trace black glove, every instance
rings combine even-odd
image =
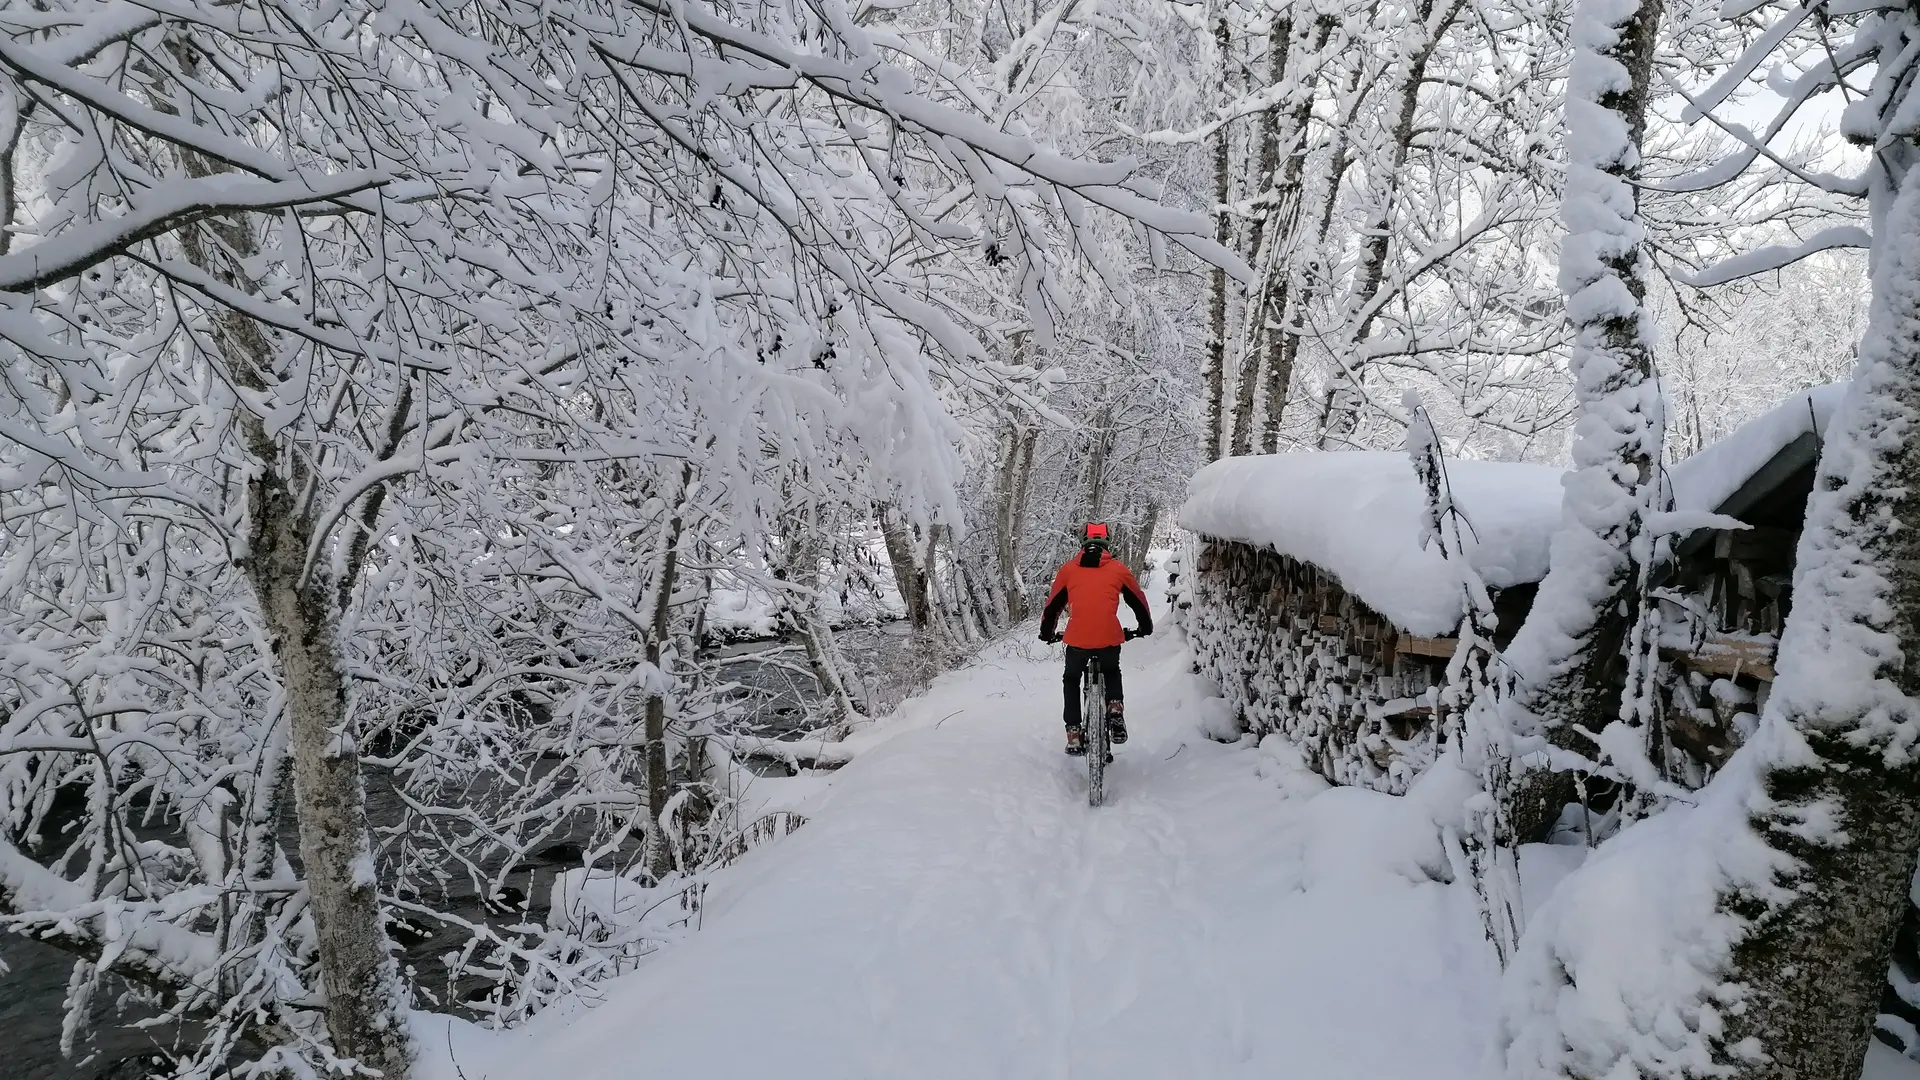
[[[1043,643],[1052,644],[1061,640],[1061,635],[1055,633],[1051,634],[1043,631],[1038,636]]]

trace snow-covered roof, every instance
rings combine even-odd
[[[1841,382],[1798,392],[1768,412],[1735,429],[1732,433],[1668,468],[1673,487],[1676,509],[1714,512],[1781,451],[1805,433],[1822,437],[1849,384]]]
[[[1423,495],[1407,455],[1397,452],[1355,451],[1232,457],[1213,463],[1196,474],[1178,520],[1183,527],[1211,537],[1263,545],[1332,573],[1345,589],[1403,629],[1421,635],[1451,634],[1463,613],[1460,587],[1437,550],[1419,546]],[[1479,538],[1470,559],[1488,585],[1499,588],[1541,580],[1548,567],[1549,541],[1560,519],[1562,468],[1520,463],[1448,460],[1447,469],[1456,505],[1468,516]]]

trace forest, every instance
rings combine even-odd
[[[1012,813],[971,801],[1013,784],[1095,890],[1107,822],[1059,815],[1057,657],[1039,660],[1032,622],[1091,521],[1175,617],[1140,652],[1136,696],[1186,726],[1123,749],[1116,815],[1230,796],[1233,819],[1128,817],[1136,843],[1191,827],[1263,851],[1262,815],[1355,858],[1405,858],[1441,900],[1332,872],[1358,906],[1451,943],[1432,997],[1485,999],[1472,1016],[1403,1015],[1473,1043],[1406,1060],[1290,1057],[1305,1077],[1853,1080],[1920,1045],[1920,921],[1908,913],[1920,846],[1920,540],[1920,172],[1920,4],[1886,0],[0,0],[0,940],[0,1046],[19,1036],[22,1077],[529,1079],[559,1052],[671,969],[712,1053],[736,1030],[796,1031],[815,987],[736,1009],[721,941],[783,895],[847,936],[820,964],[863,951],[856,862],[835,891],[795,892],[849,846],[893,850],[931,896],[941,842],[1022,890],[1064,875],[1050,849],[1002,859],[1014,833],[938,835]],[[1407,473],[1451,620],[1432,687],[1430,774],[1326,825],[1343,795],[1200,675],[1207,601],[1194,536],[1205,468],[1371,452]],[[1673,764],[1666,646],[1686,538],[1750,527],[1677,479],[1794,393],[1849,381],[1810,423],[1820,451],[1760,703],[1706,768]],[[1186,1017],[1198,1058],[1096,1058],[1007,1036],[1004,1058],[942,1057],[940,1038],[1000,990],[859,1004],[902,1060],[795,1043],[793,1076],[1268,1076],[1255,1021]],[[1494,461],[1559,471],[1531,611],[1503,625],[1469,504],[1447,472]],[[1191,923],[1225,935],[1299,882],[1224,859],[1139,870],[1114,848],[1112,865],[1248,902]],[[1213,491],[1215,514],[1290,529],[1289,516],[1359,523],[1358,490],[1329,482],[1288,502],[1266,481]],[[677,1046],[666,1020],[578,1069],[763,1074]],[[1547,828],[1605,793],[1561,888],[1534,890]],[[942,953],[887,959],[891,979],[982,959]],[[1263,1007],[1231,961],[1201,981]],[[1010,707],[1033,731],[944,719]],[[906,784],[912,748],[948,769]],[[756,946],[773,966],[800,923]]]

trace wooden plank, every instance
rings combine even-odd
[[[1697,650],[1691,651],[1667,648],[1662,649],[1663,656],[1703,674],[1728,677],[1743,675],[1770,682],[1775,677],[1774,662],[1776,642],[1723,635],[1714,635]]]
[[[1453,636],[1437,637],[1425,637],[1408,634],[1401,634],[1396,643],[1396,652],[1405,655],[1414,655],[1444,658],[1452,658],[1459,640]]]

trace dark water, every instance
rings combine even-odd
[[[76,1046],[76,1058],[68,1059],[59,1050],[71,955],[9,933],[0,936],[0,1078],[7,1080],[145,1080],[151,1073],[144,1060],[186,1036],[172,1028],[138,1030],[126,1025],[153,1013],[132,1002],[123,1010],[119,1001],[127,987],[110,979],[93,995],[92,1023]],[[720,647],[711,655],[725,661],[724,676],[743,685],[741,704],[753,729],[774,736],[801,726],[815,694],[803,650],[780,642],[747,642]],[[916,688],[903,674],[912,639],[904,623],[841,632],[842,650],[869,695],[873,712],[884,712]],[[509,883],[526,897],[530,906],[504,921],[543,921],[553,878],[579,857],[560,837],[548,855],[517,869]],[[445,1004],[476,988],[470,984],[448,986],[439,957],[460,937],[456,929],[429,938],[406,940],[406,961],[412,965],[417,988]],[[375,824],[398,819],[396,799],[379,777],[369,777],[368,815]],[[449,896],[445,906],[459,916],[476,920],[490,916],[477,894]],[[290,832],[282,839],[292,850],[296,839]]]

